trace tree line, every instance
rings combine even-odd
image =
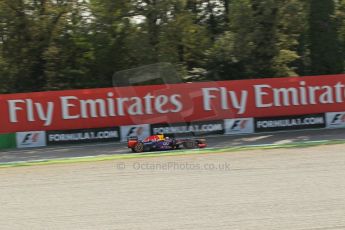
[[[101,87],[111,87],[114,72],[154,63],[171,62],[183,79],[195,81],[204,80],[210,81],[275,77],[335,74],[344,72],[345,48],[345,0],[212,0],[0,0],[0,93],[6,93]]]

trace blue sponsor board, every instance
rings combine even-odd
[[[61,144],[69,144],[82,143],[105,142],[114,142],[120,140],[120,131],[119,127],[114,127],[110,128],[106,128],[84,129],[73,130],[53,131],[46,131],[46,141],[48,145]]]
[[[307,115],[284,116],[279,117],[259,118],[255,118],[255,132],[263,132],[272,131],[289,130],[303,129],[320,128],[324,128],[326,127],[326,123],[325,114],[309,114]]]
[[[151,133],[154,134],[163,134],[167,136],[194,136],[213,135],[220,134],[220,135],[224,134],[224,121],[222,120],[219,120],[215,121],[208,121],[196,122],[178,123],[170,124],[166,123],[162,124],[152,124],[151,127]]]

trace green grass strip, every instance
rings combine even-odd
[[[345,144],[345,140],[324,140],[322,141],[311,141],[281,144],[254,145],[243,146],[239,146],[224,148],[209,148],[205,149],[185,150],[178,150],[166,152],[162,151],[162,152],[135,153],[124,154],[102,155],[97,156],[77,157],[63,158],[55,159],[39,160],[20,162],[0,163],[0,168],[31,166],[62,164],[80,163],[87,162],[96,162],[114,160],[120,160],[142,158],[151,157],[174,156],[182,155],[203,154],[217,153],[232,152],[244,151],[257,150],[274,149],[285,148],[302,148],[325,145]]]

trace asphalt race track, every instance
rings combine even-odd
[[[213,148],[220,148],[236,146],[261,145],[278,144],[294,143],[310,141],[337,140],[345,140],[345,129],[321,129],[319,130],[302,130],[286,132],[265,133],[249,135],[225,136],[219,136],[207,137],[208,147]],[[49,147],[29,149],[22,149],[2,151],[0,153],[0,163],[4,163],[41,160],[77,157],[120,154],[127,154],[131,152],[127,147],[125,143],[102,143],[98,144],[68,145],[56,147]]]

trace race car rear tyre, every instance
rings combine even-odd
[[[142,143],[137,143],[134,147],[133,149],[132,147],[132,151],[138,153],[145,151],[144,150],[144,144]]]
[[[193,141],[187,141],[183,143],[184,148],[188,149],[192,149],[196,147],[196,143]]]

